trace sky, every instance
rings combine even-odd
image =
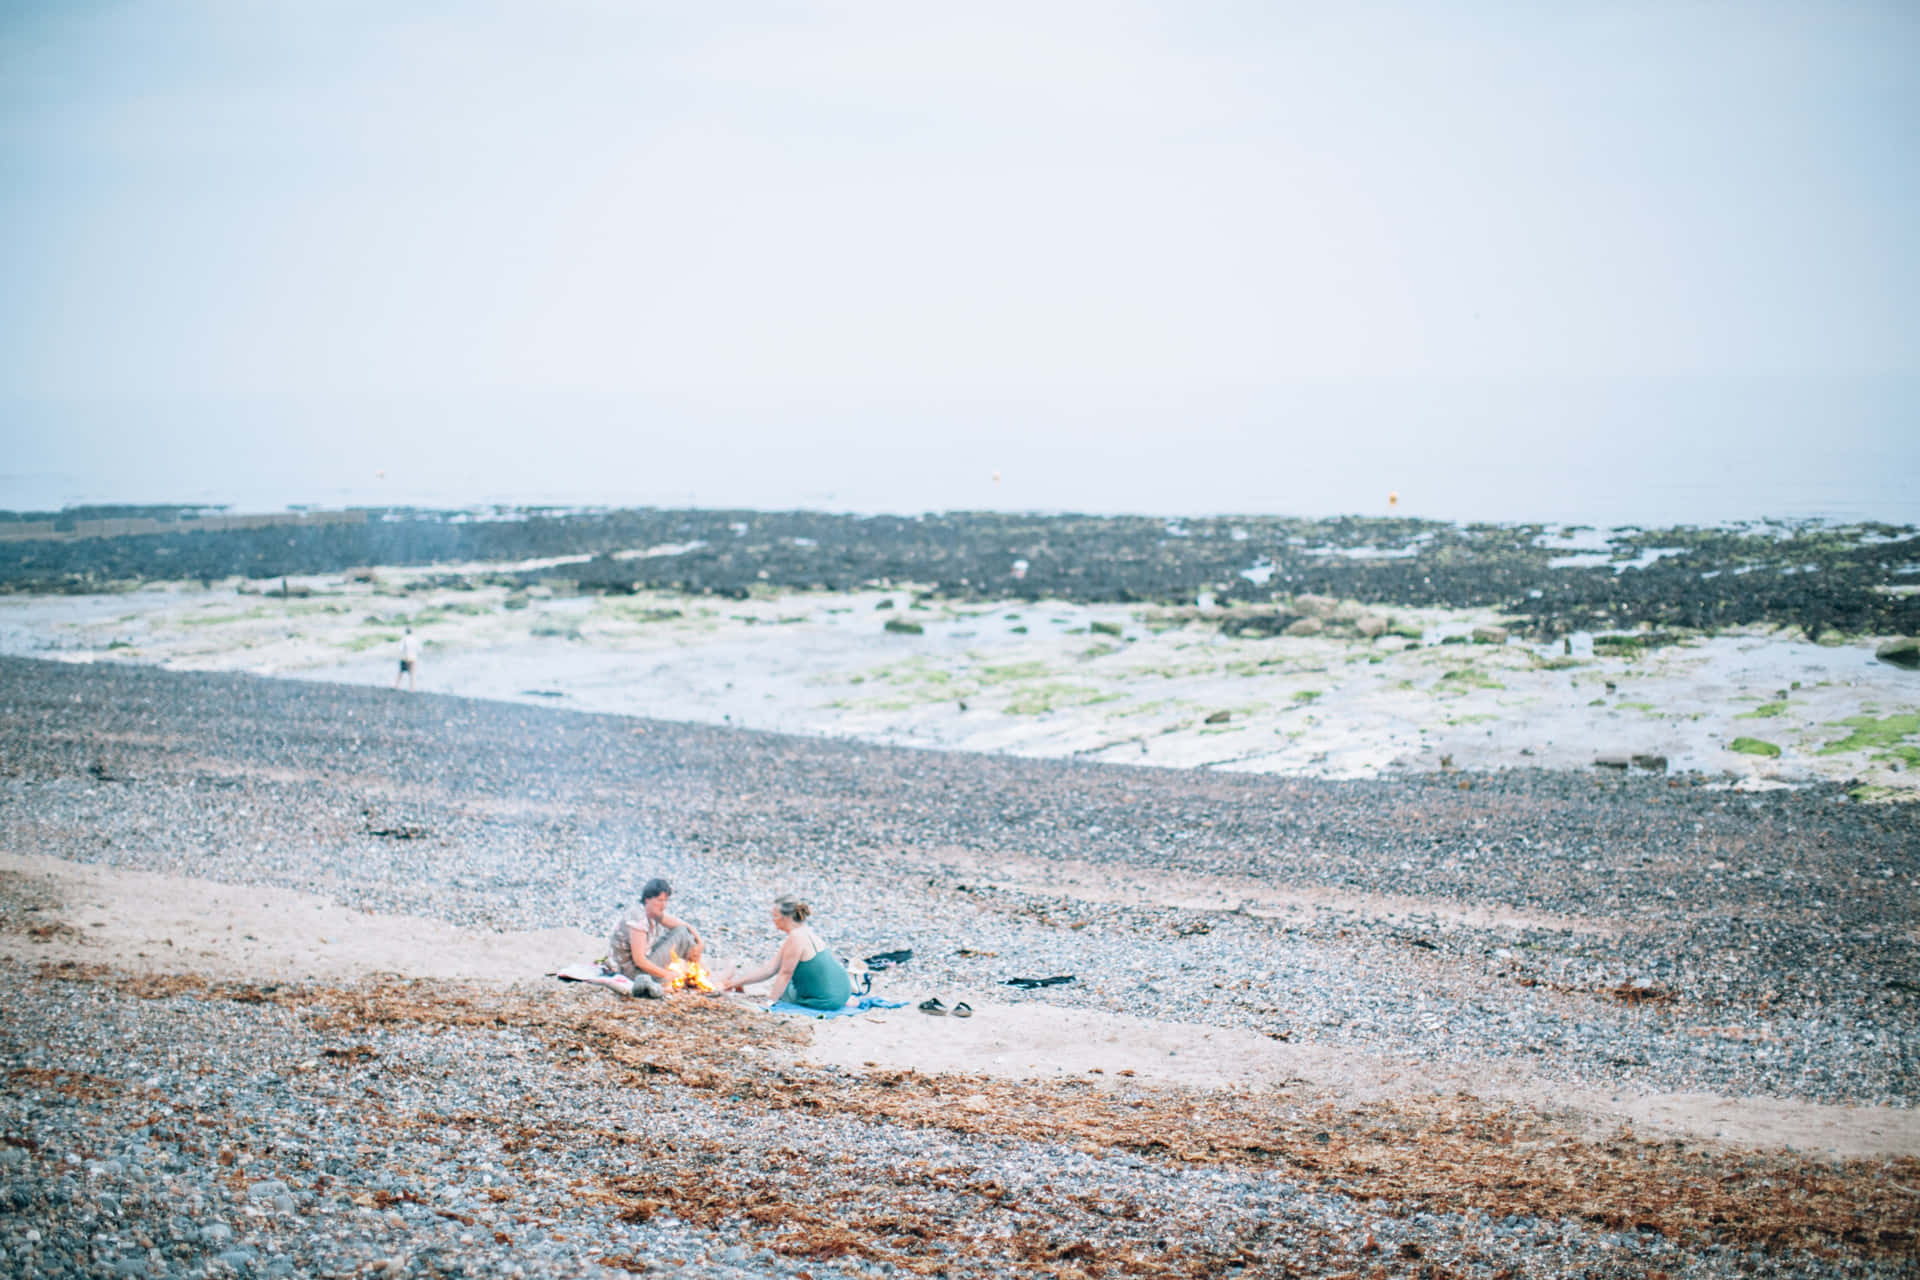
[[[1911,140],[1920,117],[1920,7],[1907,3],[1172,3],[679,5],[577,1],[0,3],[0,507],[44,508],[82,501],[221,501],[241,506],[563,501],[910,511],[957,508],[1322,514],[1395,510],[1450,518],[1681,522],[1799,514],[1920,521],[1920,177]]]

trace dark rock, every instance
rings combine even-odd
[[[920,635],[925,631],[920,623],[902,618],[890,618],[884,625],[884,630],[897,634]]]
[[[1666,757],[1662,755],[1647,753],[1636,753],[1630,758],[1633,767],[1650,771],[1663,773],[1667,770],[1668,764]]]
[[[1594,761],[1595,767],[1624,771],[1632,766],[1632,757],[1628,755],[1609,754],[1596,757]]]
[[[1876,648],[1875,655],[1877,659],[1908,669],[1920,669],[1920,639],[1906,637],[1885,641]]]
[[[1269,611],[1234,612],[1221,619],[1219,624],[1222,634],[1238,637],[1268,637],[1284,634],[1289,626],[1300,620],[1299,616],[1290,612]]]
[[[1590,630],[1610,637],[1601,650],[1622,655],[1704,631],[1763,622],[1797,626],[1808,634],[1920,635],[1920,595],[1886,592],[1920,556],[1920,530],[1884,525],[1760,532],[1710,528],[1622,529],[1608,538],[1614,568],[1549,567],[1559,549],[1541,544],[1538,525],[1456,525],[1408,519],[1248,517],[1184,520],[1177,533],[1153,517],[973,513],[862,517],[810,512],[638,509],[559,513],[526,508],[479,521],[464,513],[401,509],[209,520],[177,508],[141,508],[97,520],[64,513],[0,513],[0,590],[91,591],[140,580],[211,580],[234,575],[276,583],[287,574],[364,572],[370,564],[414,565],[592,555],[568,570],[580,591],[677,590],[739,599],[755,586],[836,590],[901,581],[933,582],[939,595],[978,598],[1005,594],[1008,578],[976,567],[1014,555],[1030,567],[1013,589],[1030,599],[1171,603],[1209,594],[1222,604],[1299,601],[1335,617],[1340,604],[1499,608],[1543,638]],[[477,579],[526,587],[545,581],[547,570],[442,575],[432,585],[456,588]],[[1241,579],[1251,539],[1264,550],[1274,574],[1261,586]],[[670,544],[686,548],[678,553],[616,560],[613,552]],[[1328,553],[1363,548],[1414,550],[1394,557],[1355,557]],[[1638,568],[1618,563],[1655,547],[1675,552]]]

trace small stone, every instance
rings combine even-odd
[[[1219,710],[1208,715],[1205,719],[1205,723],[1210,725],[1228,723],[1231,718],[1231,713],[1226,710]]]
[[[1504,645],[1507,641],[1509,633],[1506,628],[1492,625],[1484,625],[1473,628],[1472,639],[1474,643],[1481,644]]]
[[[1625,771],[1631,767],[1632,759],[1631,755],[1613,754],[1597,756],[1594,761],[1594,767]]]
[[[1324,631],[1325,625],[1318,617],[1303,617],[1295,621],[1285,628],[1283,635],[1299,638],[1317,636]]]
[[[1630,758],[1633,767],[1645,770],[1664,773],[1668,766],[1667,758],[1663,755],[1648,753],[1636,753]]]

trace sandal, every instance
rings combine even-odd
[[[917,1005],[921,1012],[936,1016],[945,1016],[948,1012],[946,1006],[937,998],[931,997]]]
[[[1003,984],[1026,990],[1030,990],[1066,984],[1077,981],[1074,975],[1058,975],[1041,978],[1018,977],[1006,980]]]
[[[968,1003],[963,1002],[959,1002],[952,1008],[951,1013],[953,1017],[966,1018],[973,1016],[973,1011]]]

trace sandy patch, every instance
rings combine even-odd
[[[1185,1024],[1039,1004],[998,1003],[991,994],[942,993],[947,1004],[964,999],[976,1012],[968,1019],[926,1015],[911,1007],[818,1023],[808,1060],[849,1070],[911,1070],[922,1073],[978,1073],[1012,1079],[1080,1078],[1111,1083],[1126,1079],[1209,1089],[1240,1088],[1281,1091],[1303,1099],[1346,1103],[1461,1094],[1523,1106],[1562,1116],[1596,1139],[1628,1125],[1644,1137],[1757,1148],[1783,1147],[1848,1156],[1920,1155],[1920,1113],[1889,1108],[1827,1106],[1788,1100],[1671,1093],[1604,1093],[1575,1088],[1500,1064],[1391,1056],[1326,1046],[1290,1044],[1250,1031]]]
[[[856,1072],[881,1069],[1032,1079],[1130,1080],[1207,1089],[1253,1088],[1345,1103],[1460,1092],[1564,1114],[1598,1133],[1628,1122],[1642,1133],[1752,1147],[1786,1146],[1845,1155],[1920,1155],[1920,1114],[1884,1108],[1832,1107],[1769,1099],[1670,1094],[1603,1095],[1567,1087],[1503,1065],[1407,1058],[1273,1040],[1257,1033],[1001,999],[997,995],[941,991],[948,1005],[964,999],[977,1011],[972,1018],[932,1017],[910,1007],[812,1024],[813,1044],[802,1057]],[[132,969],[255,981],[347,982],[385,974],[502,986],[543,983],[542,974],[559,965],[600,954],[602,941],[573,928],[511,934],[460,928],[434,920],[357,913],[313,894],[72,863],[48,857],[0,854],[0,955],[23,961],[82,961]]]
[[[195,973],[223,979],[344,982],[385,974],[464,981],[499,987],[534,979],[557,965],[598,955],[605,943],[573,928],[511,934],[463,928],[424,918],[367,915],[308,893],[77,864],[47,857],[0,854],[0,955],[28,961],[80,961],[159,973]]]

